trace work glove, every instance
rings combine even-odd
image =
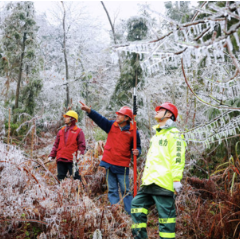
[[[48,161],[53,161],[53,158],[52,157],[48,157]]]
[[[182,186],[181,182],[174,182],[173,185],[174,188],[177,193],[179,193],[181,190]]]

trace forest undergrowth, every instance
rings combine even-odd
[[[104,143],[100,142],[88,142],[88,151],[79,161],[79,171],[82,177],[82,183],[69,177],[60,183],[57,178],[56,161],[47,163],[47,154],[41,155],[34,155],[33,159],[25,153],[30,151],[30,146],[23,151],[17,147],[0,143],[0,197],[0,238],[115,238],[132,238],[131,231],[131,218],[124,210],[122,197],[119,204],[110,206],[107,196],[107,187],[104,168],[99,167]],[[237,156],[226,164],[220,167],[210,179],[202,179],[192,176],[185,177],[182,181],[184,188],[176,198],[177,219],[176,230],[176,238],[184,239],[189,238],[240,238],[240,183],[235,179],[239,179],[240,163]],[[152,206],[148,218],[148,238],[158,238],[158,215],[156,209]],[[53,143],[55,138],[49,134],[35,146],[35,153]],[[138,172],[142,173],[144,160],[144,156],[138,161]],[[138,186],[140,186],[141,173],[138,177]],[[132,173],[130,170],[130,180]]]

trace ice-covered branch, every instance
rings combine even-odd
[[[189,89],[192,93],[198,100],[204,104],[209,106],[213,108],[224,110],[235,110],[240,111],[240,108],[234,107],[223,105],[213,105],[210,103],[205,101],[198,96],[191,87],[187,79],[187,77],[185,73],[183,62],[183,59],[181,59],[182,69],[183,75],[186,83]]]

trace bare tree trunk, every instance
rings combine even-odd
[[[194,98],[194,113],[193,120],[193,124],[192,128],[194,128],[195,124],[195,120],[197,108],[196,103],[196,98]]]
[[[20,60],[19,72],[18,77],[17,87],[16,92],[15,105],[15,109],[18,108],[19,104],[19,98],[20,88],[22,77],[22,73],[23,61],[25,53],[25,43],[27,39],[27,34],[26,29],[23,30],[25,30],[24,32],[22,46],[22,50]],[[27,17],[29,17],[29,10],[27,13]],[[29,5],[28,8],[30,8]]]
[[[9,149],[10,138],[11,128],[11,110],[9,107],[9,112],[8,127],[8,131],[7,146],[7,152]]]
[[[66,95],[67,99],[66,104],[66,108],[68,108],[69,102],[69,90],[68,81],[69,77],[68,64],[67,58],[66,45],[66,34],[65,23],[66,13],[63,1],[61,1],[63,8],[64,12],[63,19],[63,50],[65,63],[66,75]]]
[[[27,38],[27,34],[28,33],[24,32],[23,39],[22,47],[22,51],[20,59],[20,63],[19,70],[18,79],[16,92],[15,105],[15,109],[18,108],[19,102],[20,85],[21,84],[22,76],[22,72],[23,60],[25,52],[25,43]]]
[[[117,45],[115,34],[114,24],[113,26],[111,19],[107,10],[104,3],[103,2],[102,0],[101,3],[102,4],[104,9],[106,13],[111,27],[113,35],[115,45],[116,43]]]
[[[107,15],[110,25],[112,30],[114,43],[117,44],[115,32],[114,26],[112,22],[108,12],[106,8],[104,3],[103,2],[102,0],[101,3],[102,4],[105,11]],[[118,59],[119,69],[121,73],[121,63],[119,53],[118,54]]]

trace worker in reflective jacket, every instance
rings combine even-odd
[[[137,149],[133,149],[133,126],[130,122],[133,116],[132,110],[128,107],[124,106],[117,112],[116,120],[109,120],[104,117],[89,107],[84,104],[85,103],[80,102],[82,105],[82,110],[86,111],[91,119],[101,128],[108,134],[107,141],[104,147],[104,151],[102,159],[100,166],[106,168],[106,179],[108,187],[108,197],[111,204],[116,204],[120,201],[118,189],[118,184],[120,187],[121,193],[123,197],[124,207],[127,213],[130,214],[131,208],[131,202],[133,198],[129,190],[129,166],[131,159],[131,154],[138,156],[141,154],[141,150],[140,137],[137,130]]]
[[[156,112],[155,118],[159,125],[154,126],[156,133],[151,139],[144,170],[142,178],[142,183],[141,188],[132,202],[131,209],[131,214],[133,222],[132,227],[132,231],[134,238],[147,239],[147,233],[146,228],[148,209],[155,204],[158,211],[159,219],[159,232],[160,238],[168,239],[175,238],[175,225],[176,221],[175,200],[175,196],[174,191],[179,192],[182,186],[180,182],[182,176],[185,163],[185,150],[186,144],[184,140],[183,135],[179,134],[179,130],[174,126],[178,115],[178,109],[172,104],[167,102],[155,108]]]
[[[73,174],[73,178],[81,180],[78,169],[77,164],[73,165],[73,153],[77,158],[77,154],[78,150],[83,156],[86,148],[85,139],[84,134],[82,130],[75,125],[78,120],[78,115],[74,110],[70,110],[63,116],[66,125],[58,132],[54,145],[51,152],[49,156],[49,160],[56,158],[57,162],[57,166],[58,176],[59,181],[63,180],[66,177],[68,170],[71,177]]]

